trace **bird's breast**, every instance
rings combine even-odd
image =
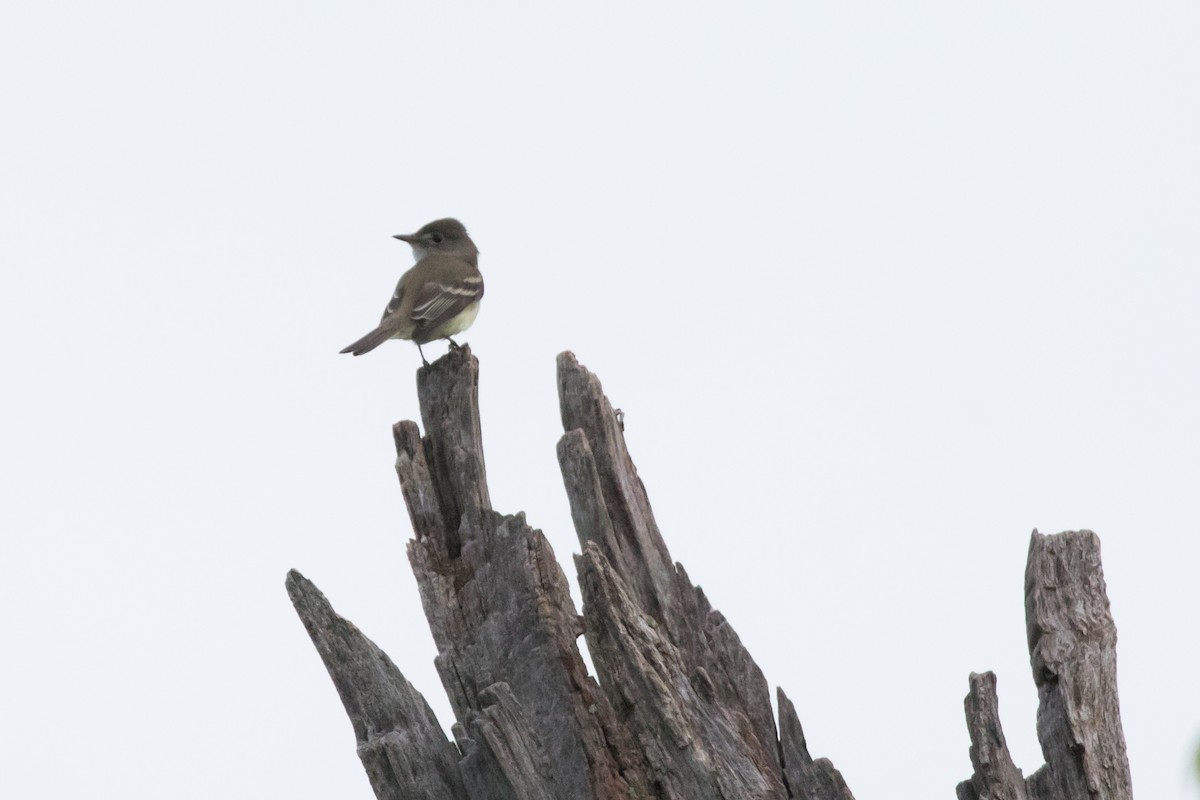
[[[439,326],[437,333],[438,337],[452,336],[462,332],[469,328],[473,323],[479,312],[481,302],[477,301],[465,308],[457,315],[446,322],[443,326]]]

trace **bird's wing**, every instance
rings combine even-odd
[[[407,289],[406,285],[408,276],[406,273],[397,284],[393,294],[383,312],[380,322],[381,326],[389,320],[400,308]],[[393,323],[400,321],[397,319],[392,319]]]
[[[425,264],[438,256],[428,256],[417,266],[430,268],[419,272],[429,274],[436,267],[437,278],[427,278],[419,273],[414,275],[409,285],[416,292],[410,316],[419,330],[431,331],[456,316],[483,296],[484,288],[482,277],[475,267],[462,260],[447,258],[441,263]]]

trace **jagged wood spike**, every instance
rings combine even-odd
[[[780,687],[777,691],[777,701],[779,710],[780,756],[790,797],[800,800],[854,800],[852,795],[842,776],[828,758],[813,759],[809,752],[806,739],[794,706]]]
[[[671,643],[663,628],[637,606],[636,599],[594,542],[589,542],[575,561],[585,599],[584,606],[589,650],[606,693],[618,714],[619,721],[633,732],[643,759],[642,767],[652,785],[660,788],[661,796],[693,800],[724,800],[731,797],[747,800],[787,800],[776,747],[765,755],[745,715],[722,704],[707,670],[690,668],[687,658]]]
[[[478,364],[466,346],[418,371],[418,392],[427,436],[419,440],[410,422],[397,425],[398,467],[404,494],[414,518],[431,519],[426,498],[437,496],[442,526],[430,525],[408,546],[409,556],[438,651],[435,662],[464,736],[471,738],[474,756],[464,759],[468,787],[493,785],[498,774],[521,783],[512,787],[518,796],[616,800],[651,796],[639,773],[629,769],[638,760],[595,681],[588,674],[576,643],[582,628],[561,569],[544,535],[526,524],[523,514],[504,516],[490,509],[477,406]],[[420,468],[422,457],[427,467],[429,487]]]
[[[1049,536],[1032,532],[1026,571],[1026,618],[1032,670],[1039,697],[1037,730],[1047,764],[1031,778],[1036,798],[1132,800],[1131,778],[1119,708],[1116,671],[1116,628],[1112,618],[1101,564],[1099,539],[1091,530],[1071,531]]]
[[[711,724],[713,741],[732,735],[742,744],[727,750],[719,745],[711,758],[692,759],[689,754],[680,755],[682,775],[692,768],[704,770],[723,781],[738,780],[744,771],[739,765],[744,757],[754,764],[758,777],[739,785],[744,797],[786,797],[768,683],[724,616],[712,608],[702,589],[693,585],[682,565],[673,562],[653,516],[648,498],[626,446],[621,425],[598,380],[568,352],[557,357],[560,410],[566,430],[558,445],[559,462],[584,556],[577,564],[584,598],[585,616],[589,619],[588,642],[601,684],[621,718],[643,739],[652,735],[656,718],[618,700],[630,687],[615,688],[622,682],[645,686],[619,657],[597,658],[597,650],[630,652],[631,642],[607,640],[624,635],[618,623],[603,627],[591,624],[590,605],[608,602],[617,595],[609,592],[604,599],[591,595],[605,584],[585,578],[587,567],[600,576],[589,547],[604,559],[641,616],[658,624],[658,635],[672,646],[672,666],[698,693],[679,683],[670,701],[680,707],[679,718]],[[686,792],[700,792],[705,779],[693,776],[676,788],[690,797]],[[671,776],[661,778],[669,786]]]
[[[343,700],[359,743],[359,753],[378,798],[456,800],[853,800],[844,779],[827,759],[812,759],[794,706],[780,689],[778,737],[764,677],[731,627],[679,564],[672,562],[625,444],[622,426],[597,380],[568,352],[559,356],[559,394],[565,433],[558,446],[559,460],[582,553],[576,560],[584,597],[587,635],[603,688],[587,674],[574,639],[584,630],[546,537],[526,524],[523,515],[504,516],[490,509],[478,406],[478,363],[465,346],[417,372],[425,436],[409,421],[395,425],[396,467],[416,537],[408,549],[438,653],[435,662],[456,713],[455,744],[449,744],[425,702],[380,650],[347,621],[337,616],[318,590],[293,570],[287,589]],[[960,800],[1131,800],[1130,779],[1116,693],[1115,638],[1095,535],[1085,530],[1045,537],[1033,532],[1026,577],[1026,602],[1031,660],[1040,698],[1038,731],[1048,763],[1024,781],[1008,754],[998,716],[994,675],[972,675],[966,707],[975,775],[957,787]]]
[[[1034,530],[1031,538],[1025,576],[1026,621],[1032,673],[1039,695],[1037,733],[1046,763],[1022,782],[1005,745],[998,715],[994,675],[972,675],[966,708],[974,776],[958,785],[959,800],[1132,800],[1131,778],[1120,715],[1116,674],[1116,629],[1111,615],[1101,563],[1099,538],[1087,529],[1045,536]]]
[[[669,610],[678,607],[676,577],[673,563],[656,525],[646,492],[626,447],[615,412],[604,394],[598,378],[580,365],[572,352],[558,355],[557,366],[560,409],[565,436],[559,446],[560,460],[574,516],[577,503],[587,503],[603,510],[608,519],[607,530],[592,534],[609,561],[619,569],[642,609],[659,622],[670,626],[676,621],[669,618]],[[576,476],[569,463],[571,459],[577,460],[583,472]]]
[[[958,800],[1028,800],[1025,779],[1014,763],[1008,749],[999,716],[996,677],[991,671],[980,674],[972,673],[969,678],[970,689],[964,704],[971,744],[970,757],[974,773],[971,779],[960,783],[957,789]]]
[[[520,515],[504,516],[490,509],[478,405],[478,363],[465,346],[417,372],[425,437],[411,421],[396,424],[397,472],[416,536],[408,550],[438,651],[435,661],[456,713],[456,747],[445,741],[426,706],[389,661],[348,623],[308,602],[296,604],[365,744],[359,750],[378,797],[465,797],[474,800],[763,800],[853,800],[844,779],[827,759],[812,759],[794,706],[780,689],[777,727],[764,676],[726,619],[671,558],[624,440],[623,427],[597,380],[568,352],[559,357],[558,387],[565,431],[557,452],[582,553],[577,559],[588,639],[602,685],[588,676],[574,640],[585,629],[569,597],[564,576],[545,537]],[[973,675],[966,705],[975,775],[957,788],[961,800],[1126,800],[1132,795],[1116,696],[1115,637],[1094,534],[1082,531],[1032,539],[1027,574],[1027,615],[1032,663],[1040,697],[1038,729],[1048,764],[1024,780],[1003,743],[992,674]],[[418,762],[407,756],[431,748],[433,755]],[[445,786],[431,789],[419,784],[436,778]],[[298,578],[289,580],[290,592],[305,584]]]
[[[417,371],[418,395],[425,429],[424,454],[438,497],[448,550],[455,555],[459,546],[458,531],[464,517],[475,523],[483,512],[492,510],[487,484],[478,403],[479,366],[468,346],[463,346]]]
[[[379,648],[348,621],[337,615],[322,593],[298,571],[289,571],[285,585],[293,604],[333,680],[350,720],[358,743],[358,751],[378,800],[470,800],[458,769],[458,750],[448,741],[427,703]]]

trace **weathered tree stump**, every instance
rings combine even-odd
[[[1120,718],[1116,679],[1116,629],[1110,611],[1101,563],[1099,538],[1090,531],[1075,531],[1046,536],[1033,531],[1025,576],[1027,630],[1033,676],[1039,695],[1037,730],[1046,763],[1026,780],[1011,759],[999,719],[995,675],[990,672],[970,675],[970,691],[965,701],[974,776],[957,787],[958,800],[1132,800],[1130,772]]]
[[[546,538],[520,515],[505,516],[491,509],[477,409],[478,363],[466,346],[417,371],[425,437],[411,420],[394,426],[399,480],[416,535],[407,548],[437,650],[435,665],[455,713],[454,742],[448,741],[423,698],[374,644],[334,610],[313,584],[293,570],[287,578],[288,591],[344,702],[372,788],[380,799],[529,800],[854,800],[842,777],[828,760],[811,758],[793,703],[778,689],[779,725],[772,714],[767,681],[730,625],[670,556],[625,443],[620,422],[596,379],[567,352],[558,358],[558,384],[563,427],[558,456],[582,553],[575,558],[585,613],[576,613],[564,575]],[[1049,765],[1026,782],[1008,757],[995,711],[994,677],[973,675],[967,707],[976,777],[959,786],[959,798],[1076,798],[1078,787],[1100,786],[1092,796],[1125,798],[1129,785],[1116,703],[1112,628],[1097,557],[1040,543],[1038,569],[1031,550],[1028,606],[1035,672],[1043,696],[1039,724]],[[589,675],[575,643],[585,634],[599,681]],[[1102,718],[1115,739],[1081,723],[1090,714]],[[1097,586],[1100,597],[1069,594]]]

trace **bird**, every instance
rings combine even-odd
[[[420,345],[439,339],[448,339],[453,350],[460,347],[451,337],[468,329],[476,318],[484,292],[483,278],[478,268],[478,250],[463,224],[456,219],[444,218],[428,223],[413,234],[399,234],[392,237],[410,244],[416,263],[402,275],[377,327],[341,351],[357,356],[369,352],[393,337],[416,342],[424,366],[429,366]]]

